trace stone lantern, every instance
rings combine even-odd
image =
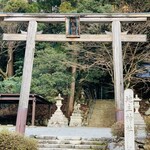
[[[145,129],[145,123],[143,118],[139,112],[140,104],[138,103],[142,100],[136,95],[134,99],[134,110],[135,108],[134,117],[134,123],[136,128],[137,134],[137,135],[140,134],[141,136],[140,130],[144,131],[142,133],[146,134],[144,133]]]
[[[74,110],[72,114],[69,126],[73,126],[71,127],[78,126],[78,127],[82,126],[82,119],[80,107],[80,104],[76,104],[75,102]]]
[[[55,98],[56,102],[57,109],[53,115],[49,120],[48,125],[48,127],[61,127],[68,126],[68,120],[63,113],[60,108],[61,108],[62,104],[62,102],[61,102],[63,99],[60,94]]]

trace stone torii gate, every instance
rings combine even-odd
[[[32,74],[33,61],[34,57],[35,41],[56,41],[63,42],[67,41],[80,42],[112,42],[113,51],[114,79],[115,96],[116,108],[116,116],[118,121],[123,119],[123,111],[124,107],[123,96],[124,91],[123,80],[123,75],[122,52],[122,42],[146,42],[146,35],[131,35],[121,33],[121,22],[141,22],[146,21],[150,14],[146,13],[139,14],[131,13],[129,14],[1,14],[0,17],[6,22],[28,22],[28,29],[26,34],[11,34],[3,33],[3,40],[10,41],[26,41],[25,59],[24,62],[22,82],[20,94],[19,106],[18,109],[16,127],[16,131],[23,134],[25,131],[26,122],[28,106],[28,101],[30,89]],[[77,16],[80,18],[80,22],[95,23],[112,23],[112,33],[100,35],[97,34],[93,35],[88,34],[85,35],[81,34],[80,37],[73,37],[75,38],[69,37],[69,38],[64,34],[37,34],[37,23],[42,22],[47,22],[51,23],[58,22],[65,22],[67,16]]]

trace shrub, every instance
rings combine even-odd
[[[28,137],[24,137],[23,135],[18,134],[14,132],[11,132],[7,130],[2,130],[0,133],[0,149],[3,150],[7,150],[5,149],[12,150],[35,150],[39,149],[37,147],[37,142],[35,140]]]
[[[144,148],[146,150],[150,150],[150,137],[146,139],[146,142]]]
[[[113,136],[117,136],[117,138],[122,137],[124,137],[124,123],[121,121],[117,121],[119,122],[114,123],[111,128],[111,132]]]
[[[144,120],[145,120],[146,125],[146,129],[145,127],[147,133],[150,133],[150,116],[146,116]]]

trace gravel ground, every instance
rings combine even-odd
[[[25,135],[28,136],[34,135],[41,136],[65,136],[70,137],[68,136],[72,137],[73,136],[87,138],[110,138],[112,137],[110,128],[100,128],[84,127],[26,127]],[[7,126],[8,129],[12,131],[15,131],[15,127],[9,127]],[[0,129],[2,129],[1,127]]]
[[[32,127],[26,127],[25,134],[27,136],[54,136],[59,137],[57,136],[74,137],[80,137],[89,139],[94,138],[108,138],[108,139],[112,138],[111,129],[109,128],[102,128],[84,127],[36,127],[30,126]],[[146,136],[145,132],[142,130],[138,130],[138,134],[134,137],[141,138],[145,138]],[[4,129],[2,128],[7,128],[12,131],[15,131],[15,126],[0,126],[0,130]]]

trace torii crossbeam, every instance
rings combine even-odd
[[[3,40],[10,41],[26,41],[26,47],[24,64],[23,71],[22,83],[21,87],[20,98],[17,117],[16,127],[16,131],[23,134],[25,131],[26,122],[28,106],[28,101],[30,90],[31,81],[32,75],[32,70],[34,55],[35,41],[56,41],[63,42],[67,41],[82,42],[91,42],[89,41],[98,42],[112,42],[113,51],[114,73],[114,80],[115,96],[116,108],[117,112],[116,115],[118,121],[123,119],[123,108],[124,110],[123,97],[124,90],[123,81],[123,75],[122,52],[122,42],[146,42],[146,35],[130,35],[121,33],[121,22],[141,22],[145,21],[150,17],[150,13],[145,13],[139,14],[132,13],[130,14],[1,14],[0,16],[4,21],[19,22],[29,22],[28,29],[26,34],[3,34]],[[68,38],[63,33],[62,35],[58,34],[37,34],[37,22],[65,22],[65,18],[68,16],[80,16],[80,22],[102,23],[106,22],[108,23],[112,23],[112,34],[96,35],[82,35],[81,33],[80,38]]]

